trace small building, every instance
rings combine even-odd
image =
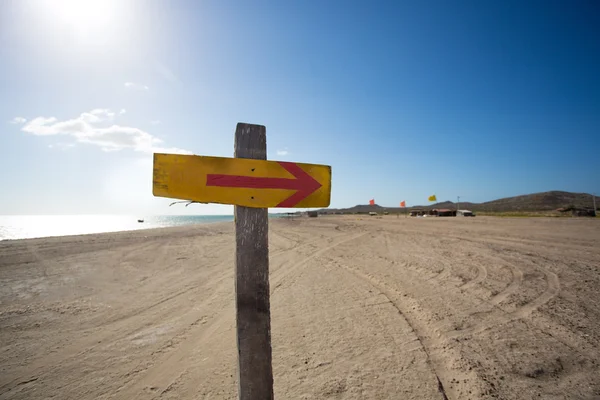
[[[369,215],[372,216],[376,216],[379,214],[376,212],[371,211],[370,213],[369,211]]]
[[[456,210],[446,209],[434,209],[433,211],[433,215],[435,215],[439,217],[452,217],[456,216]]]
[[[318,217],[318,212],[316,211],[309,211],[307,212],[308,216],[309,217],[314,218]]]
[[[458,210],[457,212],[457,216],[472,217],[476,216],[475,215],[472,211],[468,210]]]
[[[596,213],[594,209],[592,207],[591,209],[585,208],[581,208],[573,206],[568,206],[570,207],[566,207],[558,209],[559,212],[564,213],[570,212],[573,217],[595,217]]]
[[[426,211],[422,209],[415,208],[410,210],[410,216],[413,217],[421,216],[427,213],[426,212]]]
[[[302,213],[300,212],[287,212],[286,214],[285,212],[285,217],[291,219],[293,219],[295,217],[301,217],[302,215]]]

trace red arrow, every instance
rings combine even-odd
[[[297,190],[294,194],[279,203],[276,207],[293,207],[321,187],[322,185],[295,163],[287,162],[278,162],[281,166],[294,176],[294,179],[243,176],[216,174],[208,174],[207,179],[206,186],[227,187],[251,188],[258,189],[286,189]]]

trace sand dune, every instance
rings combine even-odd
[[[596,220],[559,219],[432,218],[426,219],[343,217],[270,221],[270,248],[273,361],[276,399],[466,399],[495,398],[590,399],[600,397],[600,226]],[[230,223],[120,233],[0,242],[0,399],[223,399],[237,397],[233,270],[234,244],[233,227]]]

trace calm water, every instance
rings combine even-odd
[[[233,215],[217,216],[213,215],[207,216],[160,216],[144,217],[144,223],[138,223],[138,217],[117,215],[31,215],[27,216],[0,216],[0,240],[32,238],[110,232],[166,227],[204,223],[232,221]]]

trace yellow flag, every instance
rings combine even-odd
[[[437,201],[436,195],[435,194],[430,196],[428,198],[429,201]]]

